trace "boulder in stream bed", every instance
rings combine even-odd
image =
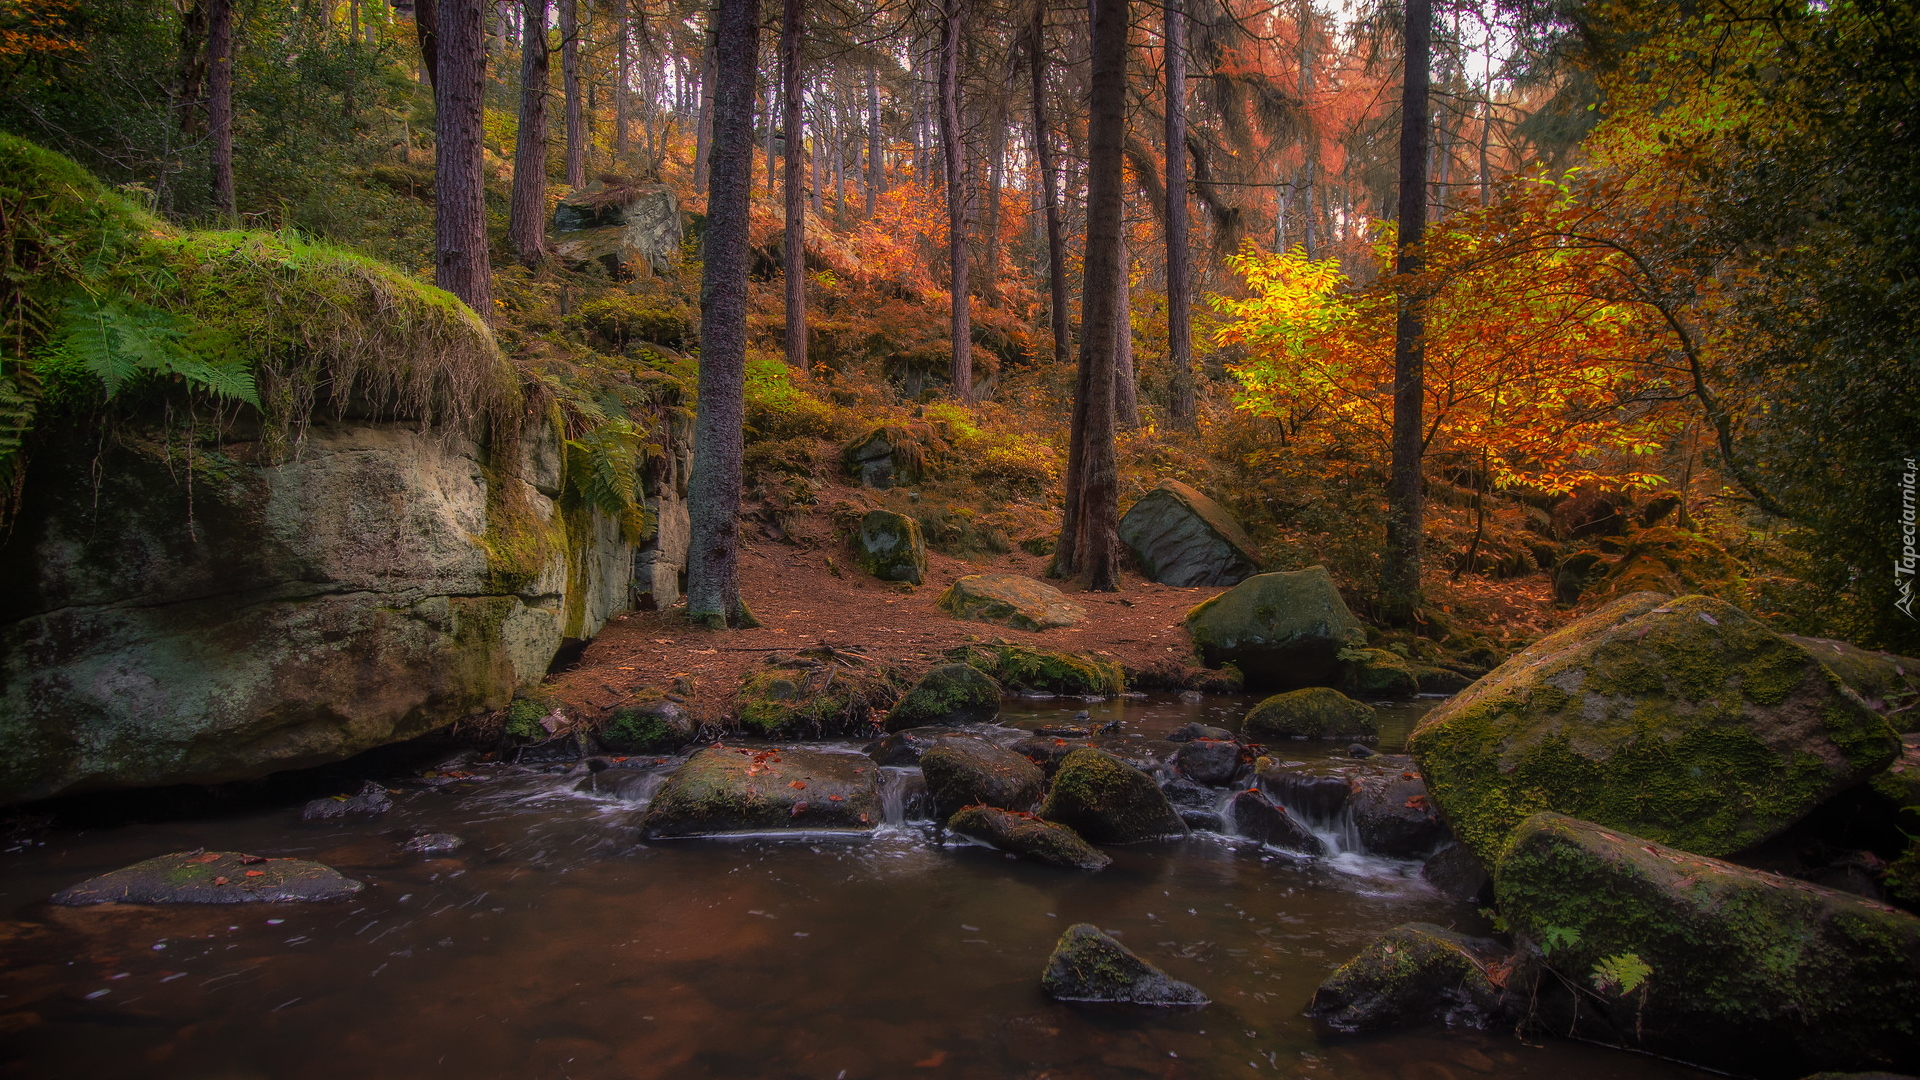
[[[106,903],[156,904],[294,902],[338,901],[362,892],[364,884],[347,878],[328,866],[300,859],[268,858],[240,853],[197,850],[160,856],[87,880],[55,894],[50,901],[56,905],[79,906]]]
[[[1259,556],[1252,542],[1231,515],[1210,497],[1177,480],[1165,479],[1135,502],[1120,519],[1118,530],[1121,542],[1131,550],[1149,581],[1179,587],[1235,585],[1259,570]]]
[[[1371,706],[1352,700],[1338,690],[1324,687],[1312,687],[1270,696],[1254,706],[1242,721],[1241,737],[1251,742],[1268,743],[1296,739],[1326,739],[1350,741],[1356,738],[1375,738],[1379,732],[1376,712]]]
[[[1412,922],[1394,928],[1334,972],[1316,991],[1307,1014],[1341,1031],[1360,1032],[1438,1021],[1450,1026],[1481,1028],[1505,1011],[1505,993],[1490,971],[1504,981],[1505,953],[1495,942],[1470,938],[1430,923]]]
[[[1327,853],[1325,843],[1294,816],[1259,791],[1250,789],[1236,794],[1229,807],[1235,833],[1263,844],[1316,857]]]
[[[922,754],[919,762],[938,816],[944,818],[967,806],[978,804],[1016,812],[1030,811],[1038,804],[1046,788],[1046,777],[1040,768],[1023,755],[977,738],[955,737],[942,739],[938,745]]]
[[[1190,722],[1177,729],[1166,737],[1169,742],[1186,742],[1198,739],[1206,739],[1230,741],[1235,738],[1235,734],[1227,729],[1197,722]]]
[[[1041,811],[1041,817],[1064,824],[1094,843],[1129,843],[1187,834],[1187,827],[1152,778],[1108,752],[1084,747],[1073,751],[1063,758]]]
[[[881,766],[915,766],[926,751],[932,749],[943,739],[961,734],[956,729],[943,726],[928,726],[894,730],[866,745],[862,751]]]
[[[668,838],[795,830],[818,831],[869,831],[881,820],[877,781],[879,767],[865,756],[796,748],[750,748],[716,745],[697,752],[660,786],[639,825],[645,838]]]
[[[1182,775],[1202,785],[1222,787],[1231,783],[1251,760],[1251,755],[1237,741],[1208,739],[1187,740],[1180,748],[1176,756],[1176,766]]]
[[[1204,1006],[1211,1000],[1194,986],[1174,979],[1128,950],[1119,941],[1088,923],[1071,925],[1061,936],[1041,978],[1042,991],[1056,1000],[1078,1002],[1121,1003],[1152,1006]]]
[[[1111,858],[1088,843],[1069,827],[1041,819],[1032,814],[1014,812],[982,805],[963,807],[948,819],[947,826],[951,831],[986,842],[1000,849],[1032,860],[1068,868],[1097,871],[1111,864]]]
[[[1067,598],[1059,589],[1032,578],[1010,574],[989,573],[967,575],[956,580],[937,600],[937,606],[959,619],[969,619],[1003,624],[1020,630],[1039,631],[1072,625],[1086,618],[1085,609]]]
[[[998,716],[1002,690],[990,676],[970,665],[956,662],[937,666],[928,671],[886,715],[883,726],[887,732],[932,725],[945,725],[989,722]]]
[[[1351,614],[1326,568],[1315,566],[1299,571],[1256,575],[1192,609],[1184,620],[1195,646],[1210,668],[1232,663],[1244,673],[1247,687],[1282,689],[1331,684],[1338,674],[1340,650],[1365,642],[1365,627]]]

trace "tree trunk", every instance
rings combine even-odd
[[[986,243],[984,277],[980,293],[996,307],[1000,302],[1001,243],[1000,238],[1001,208],[1001,192],[1008,122],[1006,100],[1002,98],[995,101],[989,124],[990,140],[987,183],[985,194],[985,221]]]
[[[940,56],[939,89],[939,130],[945,164],[949,233],[948,244],[951,292],[951,380],[954,397],[963,404],[973,402],[968,249],[967,167],[961,136],[958,76],[960,36],[966,13],[966,0],[945,0]]]
[[[628,168],[630,151],[629,122],[630,38],[627,0],[616,0],[615,13],[617,32],[616,82],[613,89],[615,118],[614,149],[618,169]]]
[[[1399,297],[1396,330],[1392,457],[1382,584],[1387,616],[1402,624],[1413,622],[1420,603],[1423,501],[1422,482],[1424,379],[1423,298],[1404,288]],[[1397,271],[1403,275],[1419,273],[1424,262],[1416,247],[1423,238],[1428,197],[1426,169],[1428,126],[1428,83],[1430,36],[1430,0],[1406,0],[1406,51],[1399,164],[1400,172]]]
[[[701,356],[698,377],[694,456],[688,491],[691,524],[688,558],[687,618],[692,622],[716,628],[753,624],[739,593],[738,568],[739,520],[744,439],[744,388],[748,278],[748,227],[754,133],[755,74],[758,58],[759,0],[718,0],[715,14],[714,125],[702,274]]]
[[[807,140],[810,163],[808,170],[806,187],[816,217],[823,212],[823,144],[827,134],[827,128],[816,106],[814,123],[811,127],[811,139]]]
[[[584,100],[580,75],[580,29],[577,13],[578,0],[559,0],[566,134],[567,142],[565,164],[567,185],[576,190],[585,186],[587,135],[584,110]]]
[[[876,201],[882,191],[885,181],[877,67],[870,65],[868,72],[867,99],[868,124],[867,179],[865,194],[865,214],[869,219],[876,213]]]
[[[466,302],[482,319],[491,322],[490,264],[485,227],[483,176],[483,116],[486,44],[482,0],[440,0],[437,25],[436,128],[436,284]]]
[[[207,55],[210,42],[207,21],[207,0],[193,0],[181,12],[182,21],[179,34],[180,62],[177,87],[172,103],[178,114],[179,131],[183,136],[194,136],[199,130],[203,100],[203,89],[207,76]]]
[[[1052,137],[1046,109],[1047,61],[1045,29],[1046,0],[1035,0],[1030,31],[1030,78],[1032,97],[1033,142],[1036,154],[1047,238],[1050,315],[1055,361],[1063,364],[1068,354],[1069,340],[1066,282],[1064,274],[1064,244],[1058,195],[1058,179],[1053,157]]]
[[[1123,154],[1126,104],[1128,0],[1090,0],[1091,70],[1088,95],[1087,212],[1082,328],[1063,530],[1056,552],[1057,570],[1069,577],[1085,571],[1092,591],[1118,590],[1117,477],[1114,442],[1114,385],[1119,326],[1117,322],[1118,276],[1121,271]]]
[[[207,114],[211,144],[211,195],[214,212],[232,225],[237,214],[236,196],[233,172],[233,0],[208,0],[208,89]]]
[[[783,202],[785,218],[784,249],[786,362],[803,375],[808,369],[804,254],[805,234],[803,206],[804,190],[804,151],[800,49],[805,30],[804,0],[785,0],[780,41],[784,146]]]
[[[1166,77],[1165,142],[1165,185],[1166,274],[1170,399],[1169,418],[1174,428],[1191,431],[1197,427],[1195,380],[1192,368],[1190,231],[1188,209],[1186,131],[1186,17],[1180,0],[1168,0],[1165,16]]]
[[[417,40],[420,50],[422,67],[426,76],[427,84],[437,92],[438,76],[438,43],[439,29],[438,0],[416,0],[414,8],[414,20]]]
[[[521,264],[536,267],[545,259],[545,202],[547,175],[547,136],[546,99],[549,82],[549,50],[546,32],[547,0],[522,0],[524,27],[521,50],[521,93],[510,204],[509,239]]]
[[[710,39],[703,50],[699,89],[700,98],[694,169],[694,184],[697,189],[703,189],[708,185],[713,116],[713,49]]]
[[[1131,319],[1131,302],[1130,257],[1126,243],[1123,217],[1123,230],[1120,249],[1119,272],[1117,276],[1115,376],[1115,413],[1118,426],[1129,429],[1137,428],[1140,422]]]

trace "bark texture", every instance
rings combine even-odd
[[[587,136],[580,68],[580,27],[577,12],[578,0],[559,0],[560,28],[562,39],[562,62],[567,146],[565,164],[567,185],[576,190],[585,186],[585,167]]]
[[[785,347],[786,363],[804,374],[808,367],[804,251],[805,238],[804,215],[805,174],[800,47],[804,31],[804,0],[784,0],[780,46],[782,81],[782,122],[784,130],[783,195],[784,223]]]
[[[521,61],[521,96],[514,162],[514,176],[510,202],[509,239],[521,264],[535,268],[545,257],[545,198],[547,159],[546,95],[549,83],[549,58],[546,28],[547,0],[523,0],[523,35]]]
[[[954,397],[965,404],[973,402],[967,212],[968,169],[962,140],[958,77],[960,36],[966,14],[966,0],[945,0],[940,55],[939,88],[939,131],[945,162],[949,233],[948,246],[952,297],[950,338],[952,353],[951,378]]]
[[[490,264],[485,227],[483,180],[483,109],[486,45],[482,0],[440,0],[437,25],[436,132],[436,284],[460,298],[485,320],[492,319]]]
[[[1050,321],[1056,362],[1064,362],[1069,350],[1069,331],[1066,283],[1064,272],[1064,244],[1058,194],[1058,178],[1053,156],[1052,133],[1047,111],[1047,55],[1045,37],[1046,0],[1035,0],[1031,28],[1030,74],[1033,138],[1045,219],[1050,297]]]
[[[1424,344],[1423,298],[1404,289],[1399,297],[1396,330],[1392,455],[1383,582],[1389,616],[1402,623],[1412,621],[1420,603],[1421,583],[1423,496],[1421,468],[1423,452]],[[1430,0],[1408,0],[1406,7],[1406,51],[1400,144],[1397,271],[1402,275],[1419,273],[1424,264],[1418,248],[1424,233],[1427,204],[1428,87],[1431,20]]]
[[[1180,0],[1168,0],[1165,15],[1166,77],[1165,144],[1166,148],[1165,224],[1167,249],[1165,260],[1168,308],[1168,357],[1170,376],[1169,418],[1176,429],[1193,430],[1196,424],[1195,378],[1192,370],[1190,229],[1187,197],[1186,126],[1186,16]]]
[[[211,198],[215,213],[231,220],[237,212],[233,167],[233,0],[209,0],[207,19],[208,33],[208,89],[207,110],[209,134],[211,141]]]

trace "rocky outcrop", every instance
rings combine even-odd
[[[1622,598],[1542,639],[1426,716],[1408,746],[1458,837],[1485,861],[1497,856],[1515,825],[1534,812],[1554,810],[1704,855],[1730,854],[1771,837],[1832,796],[1886,768],[1900,747],[1892,729],[1805,647],[1781,636],[1725,602],[1699,596],[1674,600],[1644,592]]]
[[[409,423],[345,423],[313,425],[282,460],[241,439],[200,451],[188,467],[132,432],[106,450],[93,477],[97,440],[42,450],[0,562],[0,804],[98,788],[233,780],[333,761],[507,704],[515,691],[539,680],[563,641],[586,639],[627,603],[631,553],[619,523],[596,511],[559,507],[562,455],[557,433],[540,427],[526,434],[522,462],[501,464],[470,438]]]
[[[888,713],[883,723],[885,731],[896,732],[915,727],[989,722],[998,715],[1002,689],[992,678],[972,666],[962,663],[939,665],[928,671]]]
[[[919,525],[912,517],[876,508],[861,518],[858,540],[859,563],[864,572],[883,581],[896,581],[919,585],[927,573],[927,554],[923,535]]]
[[[629,605],[636,610],[661,610],[674,606],[685,593],[691,521],[687,501],[687,483],[691,470],[692,448],[691,420],[677,414],[669,414],[667,421],[669,436],[664,453],[641,472],[643,503],[656,521],[656,530],[633,550]]]
[[[1206,995],[1191,985],[1171,978],[1155,966],[1137,957],[1112,937],[1090,924],[1082,923],[1069,927],[1059,940],[1040,981],[1043,992],[1057,1000],[1079,1002],[1101,1002],[1156,1006],[1198,1006],[1210,1003]]]
[[[1013,574],[976,574],[960,577],[938,599],[936,604],[956,618],[998,623],[1023,630],[1036,631],[1072,625],[1083,620],[1087,614],[1081,606],[1070,601],[1057,588],[1034,579]]]
[[[954,737],[941,740],[939,744],[921,755],[920,765],[938,817],[946,818],[966,806],[980,805],[1017,812],[1029,812],[1040,802],[1047,780],[1041,769],[1024,756],[981,739]]]
[[[1165,479],[1135,502],[1119,520],[1119,538],[1131,551],[1149,581],[1180,587],[1235,585],[1259,570],[1259,556],[1250,539],[1226,510],[1204,494],[1177,480]]]
[[[792,830],[825,831],[870,831],[881,819],[877,781],[879,768],[864,756],[805,749],[750,749],[716,745],[697,752],[662,783],[640,823],[641,834],[648,839]]]
[[[618,279],[650,273],[668,274],[671,270],[684,236],[684,220],[673,189],[663,184],[636,184],[602,180],[567,196],[555,208],[551,241],[555,256],[576,268],[597,262]]]
[[[1097,749],[1083,748],[1070,752],[1058,767],[1040,816],[1066,825],[1094,843],[1128,843],[1186,834],[1187,828],[1153,778],[1109,753]]]
[[[56,893],[50,902],[68,907],[107,903],[154,904],[227,904],[273,902],[316,902],[348,899],[361,892],[365,886],[321,864],[297,859],[263,857],[239,853],[195,850],[156,857],[88,880]]]
[[[1823,1069],[1920,1071],[1920,919],[1862,898],[1697,855],[1597,824],[1546,812],[1523,821],[1493,871],[1499,909],[1533,961],[1554,974],[1529,980],[1544,1027],[1739,1073],[1784,1079]]]
[[[1284,693],[1264,699],[1248,712],[1241,725],[1241,737],[1256,743],[1303,739],[1351,741],[1359,738],[1372,739],[1379,733],[1376,711],[1371,706],[1352,700],[1337,690],[1324,687],[1314,687]]]
[[[1344,1032],[1370,1031],[1437,1021],[1453,1027],[1481,1028],[1504,1011],[1505,993],[1489,974],[1498,971],[1504,981],[1504,952],[1494,942],[1471,938],[1433,924],[1414,922],[1395,927],[1333,973],[1315,992],[1308,1015]]]
[[[1243,672],[1249,688],[1287,689],[1332,684],[1339,672],[1338,655],[1343,648],[1364,643],[1365,629],[1349,610],[1325,568],[1317,566],[1298,571],[1256,575],[1192,609],[1184,621],[1196,647],[1210,668],[1232,663]]]
[[[1045,821],[1029,813],[1020,813],[979,805],[964,807],[950,817],[946,826],[953,832],[986,842],[997,848],[1031,860],[1068,868],[1095,871],[1102,869],[1111,863],[1111,858],[1088,843],[1066,826]]]

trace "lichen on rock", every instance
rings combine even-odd
[[[951,663],[937,666],[927,672],[887,714],[882,726],[890,733],[914,727],[989,722],[998,715],[1002,689],[989,675],[966,663]]]
[[[1197,1006],[1209,1004],[1208,997],[1192,985],[1176,980],[1129,951],[1114,938],[1085,922],[1068,927],[1058,942],[1040,981],[1043,992],[1057,1000],[1081,1002],[1102,1002],[1157,1006]]]
[[[939,607],[957,618],[1000,623],[1017,629],[1037,631],[1072,625],[1086,618],[1085,610],[1051,585],[1020,575],[994,573],[966,575],[956,580],[936,601]]]
[[[1332,688],[1312,687],[1271,696],[1256,704],[1241,721],[1241,737],[1255,743],[1302,739],[1353,741],[1378,737],[1377,712],[1370,706],[1352,699]]]
[[[858,538],[859,560],[863,572],[881,580],[905,582],[916,585],[922,583],[927,570],[927,556],[924,538],[918,522],[908,516],[876,508],[861,517]]]
[[[1365,643],[1365,628],[1350,612],[1325,567],[1315,566],[1298,571],[1255,575],[1189,611],[1184,621],[1196,648],[1210,668],[1233,663],[1244,673],[1248,686],[1284,689],[1330,684],[1337,675],[1340,650]]]
[[[1090,841],[1097,843],[1129,843],[1187,834],[1187,827],[1152,778],[1111,754],[1097,749],[1081,748],[1068,753],[1055,773],[1040,815],[1044,818],[1065,824]]]

